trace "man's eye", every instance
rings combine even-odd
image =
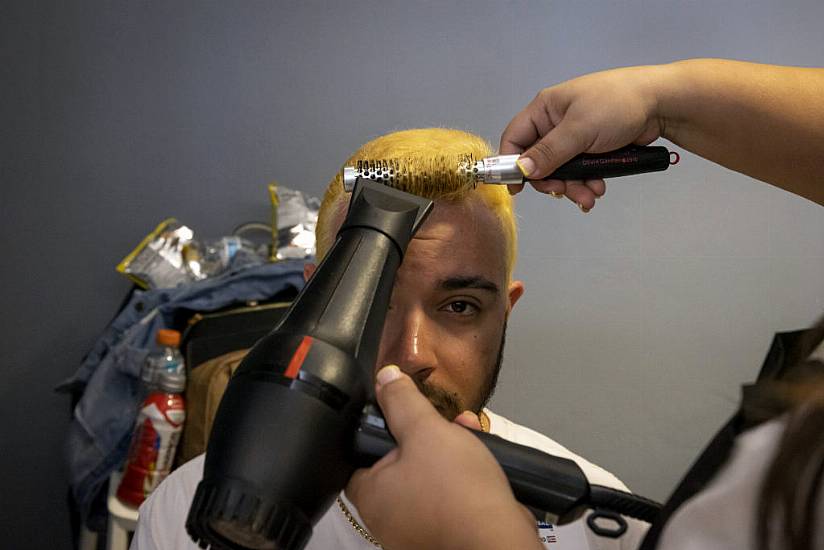
[[[446,310],[452,313],[467,315],[477,312],[478,308],[473,304],[469,302],[465,301],[458,300],[449,303],[445,306]]]

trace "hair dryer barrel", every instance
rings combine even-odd
[[[187,519],[186,529],[197,543],[215,548],[301,549],[305,546],[313,526],[331,504],[355,469],[354,438],[361,412],[372,391],[372,372],[397,269],[410,239],[431,208],[432,202],[367,180],[359,182],[334,246],[278,326],[251,349],[230,381],[215,418],[205,460],[204,473]]]

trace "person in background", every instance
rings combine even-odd
[[[665,65],[625,68],[591,74],[542,90],[509,124],[501,136],[500,154],[522,153],[518,163],[526,176],[538,180],[581,152],[601,153],[630,144],[648,144],[661,136],[697,155],[824,205],[824,69],[787,67],[710,59],[685,61]],[[792,372],[809,372],[801,381],[776,383],[759,391],[774,403],[777,416],[740,435],[728,460],[706,488],[678,508],[664,527],[656,547],[671,550],[725,549],[824,550],[824,317],[808,334],[799,355],[803,364]],[[516,519],[525,510],[516,502],[500,468],[485,447],[462,427],[438,417],[398,366],[388,366],[377,373],[377,397],[399,447],[370,468],[355,472],[359,491],[353,498],[370,530],[394,550],[437,548],[485,550],[513,548],[511,540],[526,540],[530,526]],[[560,197],[566,196],[587,213],[606,189],[603,180],[567,181],[532,181],[536,190]],[[480,526],[468,527],[461,519],[488,509],[497,510]],[[471,504],[457,495],[472,494]],[[523,186],[516,185],[509,192],[518,193]],[[541,548],[536,543],[517,548]],[[471,427],[464,417],[458,423]],[[431,475],[435,464],[439,475]]]

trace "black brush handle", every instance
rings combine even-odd
[[[592,154],[585,153],[577,156],[563,165],[544,179],[576,180],[599,179],[667,170],[671,163],[671,152],[664,146],[628,146],[611,152]]]

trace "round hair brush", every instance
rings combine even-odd
[[[441,156],[424,159],[409,158],[377,160],[359,160],[355,166],[346,166],[343,170],[344,189],[350,193],[357,178],[365,178],[425,196],[434,193],[442,194],[445,190],[460,194],[464,189],[474,188],[478,183],[493,184],[520,184],[528,181],[516,163],[520,155],[502,155],[476,159],[470,155],[457,156]],[[544,179],[579,180],[610,178],[665,170],[680,159],[679,155],[662,146],[629,146],[611,152],[595,154],[581,154],[566,163]]]

